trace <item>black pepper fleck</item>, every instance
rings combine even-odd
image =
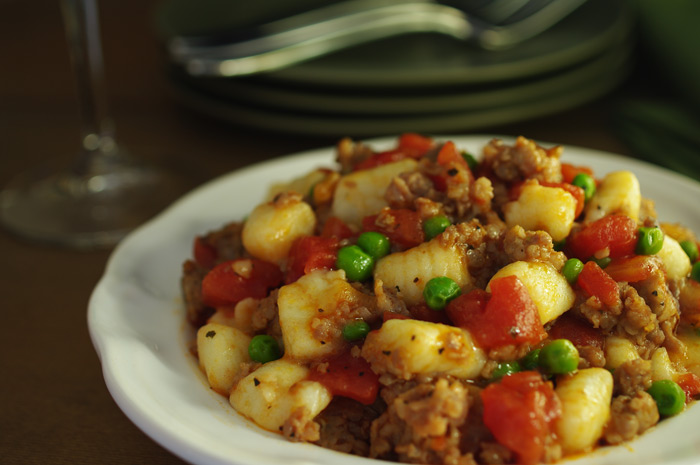
[[[442,354],[444,352],[445,348],[439,348],[438,350],[438,354]]]
[[[387,350],[382,351],[383,354],[389,356],[387,355],[391,355],[391,351]]]
[[[253,380],[256,387],[260,385],[262,383],[256,378],[253,379]]]
[[[212,330],[206,333],[206,337],[209,338],[213,338],[216,334],[216,332]]]

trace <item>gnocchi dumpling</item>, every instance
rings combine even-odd
[[[527,230],[543,230],[550,234],[553,240],[558,241],[567,237],[571,231],[576,215],[577,202],[573,195],[561,188],[542,186],[536,183],[529,183],[524,186],[520,195],[517,200],[507,203],[503,208],[506,224],[510,226],[520,225]]]
[[[561,401],[562,409],[562,414],[555,424],[555,429],[564,453],[568,454],[585,451],[593,447],[602,435],[605,427],[610,417],[610,404],[612,399],[613,385],[613,377],[608,370],[601,368],[589,368],[558,378],[555,392]]]
[[[389,373],[403,379],[410,379],[417,375],[435,376],[440,375],[451,375],[461,379],[475,378],[483,368],[486,361],[486,354],[475,345],[469,332],[463,329],[442,324],[409,319],[393,319],[385,322],[380,329],[369,334],[362,349],[362,356],[368,360],[376,373]]]
[[[349,225],[359,226],[365,216],[375,214],[387,205],[384,195],[387,188],[393,178],[404,172],[414,170],[418,163],[412,159],[405,159],[400,161],[383,165],[370,169],[358,171],[342,177],[337,185],[331,209],[332,215],[339,218]]]
[[[604,177],[597,188],[596,192],[586,205],[585,210],[585,222],[592,222],[611,214],[623,214],[635,220],[639,220],[639,214],[641,206],[641,194],[639,182],[636,176],[632,173],[628,171],[616,171],[608,174]]]
[[[443,244],[438,237],[428,242],[423,243],[413,248],[386,256],[377,262],[374,272],[374,279],[382,281],[386,287],[393,288],[401,299],[405,301],[407,305],[415,305],[423,300],[423,290],[427,282],[434,277],[445,276],[455,281],[463,292],[470,291],[473,285],[471,277],[467,268],[467,258],[463,246]]]
[[[261,204],[253,210],[244,224],[242,232],[242,241],[246,250],[255,257],[266,261],[278,263],[287,257],[289,251],[294,241],[300,237],[313,234],[316,223],[316,216],[310,205],[302,201],[300,194],[286,193],[277,196],[273,201]]]
[[[242,379],[232,391],[229,399],[231,404],[236,410],[262,427],[272,431],[281,431],[285,423],[296,412],[302,412],[304,417],[312,419],[330,403],[332,396],[328,389],[318,382],[307,380],[309,369],[285,359],[280,359],[265,364]]]
[[[657,255],[662,261],[664,269],[668,278],[671,279],[681,279],[685,277],[690,273],[692,266],[689,258],[680,245],[678,241],[667,235],[665,235],[663,245]]]
[[[341,350],[345,344],[340,331],[324,331],[330,327],[337,328],[344,319],[352,319],[345,314],[353,310],[369,312],[375,307],[375,298],[363,293],[355,288],[346,280],[344,271],[315,270],[293,283],[280,288],[278,298],[279,320],[283,335],[286,355],[298,360],[309,360],[330,355]]]
[[[501,268],[490,280],[512,275],[517,276],[527,289],[533,301],[536,305],[543,324],[555,319],[573,306],[575,299],[575,294],[565,277],[561,274],[549,263],[537,262],[516,261]],[[490,292],[490,285],[485,289]]]
[[[239,374],[241,364],[249,361],[248,348],[251,338],[241,331],[233,327],[215,323],[210,323],[201,327],[197,333],[197,350],[199,358],[199,363],[205,374],[212,389],[220,394],[227,395],[232,387]]]
[[[629,339],[617,336],[608,336],[605,340],[605,348],[604,350],[606,362],[606,368],[611,369],[615,369],[622,365],[623,363],[640,358],[638,351],[634,344]]]

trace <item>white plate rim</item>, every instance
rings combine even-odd
[[[288,443],[277,435],[259,430],[233,412],[224,399],[208,390],[185,346],[187,334],[177,283],[146,271],[184,260],[188,255],[192,236],[241,216],[265,193],[260,177],[270,181],[288,179],[318,166],[332,164],[333,148],[323,148],[261,163],[220,177],[196,189],[126,238],[114,251],[88,305],[88,324],[91,338],[100,358],[107,387],[118,405],[139,428],[161,445],[186,461],[200,465],[309,464],[333,462],[342,465],[372,464],[379,461],[349,456],[306,444]],[[696,231],[700,231],[700,219],[695,201],[700,193],[700,184],[676,173],[636,160],[585,148],[565,146],[563,161],[593,166],[598,175],[617,169],[631,169],[640,179],[642,190],[661,194],[662,205],[671,207],[668,212],[659,211],[663,221],[681,221]],[[700,434],[688,434],[700,418],[700,407],[693,405],[688,412],[662,424],[628,445],[602,449],[588,456],[566,462],[581,465],[605,465],[633,461],[640,464],[672,463],[682,465],[700,462]],[[459,147],[478,153],[483,145],[494,137],[513,140],[507,136],[476,135],[472,136],[434,136],[439,140],[454,140]],[[217,206],[211,202],[223,193],[233,191],[243,195],[247,203],[237,209],[229,207],[225,198]],[[396,138],[383,138],[367,141],[378,147],[388,147]],[[179,277],[179,270],[167,269],[168,274]],[[183,250],[171,250],[175,244]]]

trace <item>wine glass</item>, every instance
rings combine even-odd
[[[95,0],[62,0],[61,5],[69,51],[78,87],[78,98],[82,127],[81,132],[82,140],[78,155],[68,167],[52,168],[47,165],[22,174],[11,181],[0,194],[0,219],[6,228],[21,236],[49,243],[79,248],[107,247],[115,244],[129,232],[159,211],[186,189],[183,178],[135,159],[116,142],[107,103],[97,5]]]

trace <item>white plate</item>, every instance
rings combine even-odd
[[[315,167],[332,165],[333,149],[328,148],[271,161],[226,175],[193,191],[156,218],[129,236],[117,247],[89,302],[88,320],[91,337],[101,360],[107,386],[118,405],[137,426],[168,450],[194,464],[281,465],[323,464],[352,465],[379,463],[306,444],[290,443],[278,435],[261,430],[238,415],[223,398],[209,389],[187,347],[193,333],[186,324],[179,286],[181,264],[190,254],[193,237],[228,221],[243,218],[263,196],[269,184],[303,174]],[[644,195],[655,200],[662,221],[682,222],[696,231],[700,231],[697,200],[700,196],[700,185],[680,175],[631,159],[580,148],[566,147],[564,161],[592,166],[599,175],[613,170],[626,169],[637,173]],[[588,456],[569,462],[577,465],[648,464],[695,464],[700,462],[700,405],[694,405],[678,417],[665,421],[637,440],[621,447],[604,448]],[[462,148],[478,154],[490,136],[437,137],[453,140]],[[391,146],[395,139],[369,141],[379,148]]]

